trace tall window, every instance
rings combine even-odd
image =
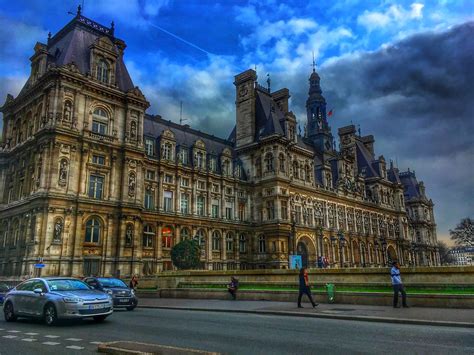
[[[273,155],[270,153],[268,153],[265,157],[265,164],[266,172],[272,172],[274,169],[273,159]]]
[[[146,154],[150,156],[154,156],[155,154],[154,140],[150,138],[145,138],[145,146]]]
[[[181,197],[181,213],[184,214],[188,214],[189,212],[189,195],[187,194],[182,194]]]
[[[259,156],[256,160],[256,176],[259,177],[261,176],[262,172],[262,164],[261,159]]]
[[[299,162],[295,161],[293,163],[293,177],[296,179],[300,178],[299,177],[299,168],[298,163]]]
[[[226,161],[223,161],[222,166],[222,174],[226,176],[229,176],[230,174],[230,162],[228,160],[224,160]]]
[[[98,218],[92,218],[87,221],[86,226],[85,242],[88,243],[99,243],[100,241],[101,228],[101,224]]]
[[[204,168],[203,167],[203,153],[201,152],[197,152],[196,155],[196,167],[200,169]]]
[[[201,250],[201,256],[205,256],[206,252],[206,234],[204,230],[203,229],[199,229],[197,233],[198,242]]]
[[[239,252],[242,253],[246,253],[246,238],[245,234],[241,234],[239,238]]]
[[[282,152],[279,156],[279,169],[281,172],[285,172],[285,157],[283,153]]]
[[[286,220],[288,218],[288,214],[287,201],[281,201],[281,218],[282,220]]]
[[[214,200],[212,201],[211,210],[211,216],[214,218],[219,218],[219,202],[218,200]]]
[[[240,205],[239,203],[239,220],[241,221],[245,220],[245,204],[241,203]]]
[[[102,199],[103,193],[103,191],[104,177],[96,175],[90,175],[89,184],[89,189],[88,196],[95,199]]]
[[[233,237],[232,233],[227,233],[226,238],[226,251],[228,252],[232,252],[234,248],[233,245]]]
[[[146,189],[145,192],[145,196],[144,205],[145,209],[154,209],[154,194],[152,190],[150,189]]]
[[[181,164],[185,165],[189,165],[188,150],[184,148],[181,148],[180,153],[180,160]]]
[[[226,207],[225,214],[226,215],[226,219],[231,220],[233,219],[233,211],[232,207]]]
[[[181,240],[186,240],[190,239],[190,232],[188,228],[184,227],[180,230],[180,234]]]
[[[173,245],[173,228],[170,226],[166,226],[162,228],[162,247],[165,248],[171,248]]]
[[[274,206],[274,202],[272,201],[267,201],[266,205],[267,215],[267,220],[273,220],[275,217]]]
[[[100,59],[97,66],[97,79],[102,82],[104,83],[108,83],[109,82],[108,77],[108,66],[105,60],[104,59]]]
[[[295,212],[296,217],[295,215],[296,219],[295,222],[298,224],[300,224],[302,219],[301,206],[296,206],[295,208],[296,214]]]
[[[172,212],[173,210],[173,192],[171,191],[164,191],[164,205],[163,207],[165,212]]]
[[[92,130],[93,132],[104,135],[107,134],[108,126],[108,115],[106,111],[100,108],[96,108],[93,113]]]
[[[306,165],[305,168],[305,177],[306,181],[310,182],[309,181],[311,180],[311,176],[310,169],[309,165]]]
[[[205,214],[205,197],[203,196],[198,196],[197,199],[197,212],[198,216],[204,216]]]
[[[214,231],[212,235],[212,249],[215,250],[220,250],[220,242],[221,238],[220,237],[220,233],[218,231]]]
[[[172,145],[169,143],[165,143],[163,147],[163,152],[162,157],[167,160],[171,160],[172,158]]]
[[[209,161],[209,168],[211,172],[216,172],[217,168],[216,158],[212,157],[211,157]]]
[[[266,252],[266,248],[265,237],[266,236],[262,235],[259,238],[258,243],[259,241],[259,253],[264,253]]]
[[[153,247],[153,241],[155,234],[153,227],[149,225],[145,225],[143,232],[143,238],[142,243],[144,248],[149,248]]]

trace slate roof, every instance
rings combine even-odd
[[[165,120],[159,116],[147,115],[145,116],[144,127],[144,135],[153,138],[158,139],[164,131],[168,129],[174,134],[176,142],[178,146],[184,146],[191,148],[199,138],[205,143],[207,152],[216,155],[221,154],[224,149],[229,148],[232,152],[234,146],[232,142],[191,128],[187,125],[180,125],[171,121]]]
[[[90,72],[90,46],[100,37],[107,36],[112,42],[121,41],[113,36],[113,29],[101,25],[79,14],[56,34],[48,40],[46,47],[48,54],[47,65],[52,64],[60,66],[74,62],[81,74],[85,75]],[[115,45],[114,50],[117,54],[115,78],[119,89],[124,92],[134,88],[133,83],[123,60],[122,56],[118,54],[120,49]],[[20,94],[30,85],[28,80]]]
[[[422,197],[419,187],[419,184],[416,177],[415,173],[409,170],[405,172],[402,172],[399,174],[400,180],[404,187],[404,196],[406,200],[408,200]]]

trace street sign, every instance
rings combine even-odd
[[[45,264],[41,263],[36,264],[33,266],[36,268],[40,268],[38,269],[43,268],[45,267]]]

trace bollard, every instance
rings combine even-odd
[[[326,286],[328,301],[330,303],[334,303],[335,295],[335,285],[333,284],[326,284]]]

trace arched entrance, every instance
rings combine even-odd
[[[300,241],[297,245],[297,255],[300,255],[302,260],[302,267],[307,268],[308,266],[308,250],[306,245],[304,242]]]
[[[389,245],[387,249],[387,254],[389,266],[393,261],[398,260],[397,254],[393,246]]]

